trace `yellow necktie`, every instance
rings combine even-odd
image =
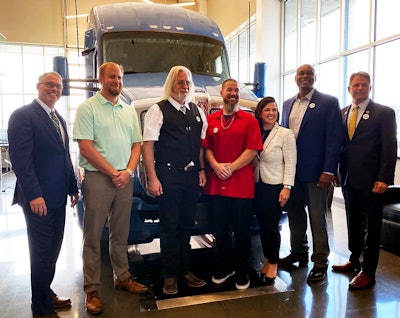
[[[353,109],[348,120],[348,133],[350,141],[352,139],[356,128],[358,111],[359,106],[357,105],[356,104],[353,108]]]

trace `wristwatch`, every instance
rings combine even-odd
[[[291,190],[292,188],[292,186],[290,185],[284,185],[284,188]]]
[[[134,175],[134,172],[131,170],[127,168],[126,170],[129,174],[131,178],[132,177],[133,179]]]

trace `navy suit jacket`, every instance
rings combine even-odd
[[[347,129],[347,119],[350,106],[345,107],[342,111],[344,142],[340,162],[340,175],[342,184],[345,185],[348,181],[352,188],[361,189],[372,189],[376,181],[380,181],[391,185],[394,181],[394,174],[397,158],[396,122],[394,109],[375,103],[371,99],[357,126],[351,142],[348,136]]]
[[[73,194],[78,193],[77,184],[69,152],[69,140],[65,120],[56,112],[58,118],[65,131],[65,148],[49,116],[46,112],[35,99],[31,104],[20,107],[11,114],[8,127],[9,147],[10,157],[17,179],[17,183],[15,188],[13,204],[27,205],[32,200],[40,196],[44,197],[47,208],[58,208],[66,204],[68,194]]]
[[[303,118],[296,141],[297,147],[297,156],[296,179],[302,182],[318,182],[320,175],[324,172],[328,172],[336,175],[340,154],[342,139],[342,124],[339,104],[337,98],[326,94],[321,93],[315,90]],[[289,117],[293,104],[297,97],[297,95],[283,102],[282,117],[282,126],[289,128]]]

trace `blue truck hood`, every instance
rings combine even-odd
[[[162,95],[162,89],[168,73],[164,72],[162,73],[140,73],[132,74],[128,73],[124,74],[124,94],[129,101],[140,100],[150,98],[160,98]],[[202,93],[207,93],[211,96],[220,96],[220,90],[222,82],[220,78],[201,75],[193,74],[193,80],[195,87],[195,92]],[[257,101],[257,98],[251,90],[246,85],[241,85],[240,89],[241,99],[244,99]]]

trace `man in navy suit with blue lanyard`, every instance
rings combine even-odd
[[[30,255],[31,270],[32,308],[33,317],[59,317],[53,308],[66,307],[71,305],[71,300],[57,296],[50,287],[54,277],[56,264],[62,243],[64,231],[67,196],[71,195],[71,207],[78,203],[78,190],[69,151],[69,140],[65,121],[54,109],[56,102],[61,98],[62,78],[57,72],[49,72],[40,76],[37,86],[39,96],[32,103],[19,108],[12,113],[9,120],[8,129],[10,158],[17,178],[14,196],[13,204],[18,204],[22,207],[26,221]]]
[[[307,266],[308,260],[307,219],[307,211],[309,216],[313,241],[313,252],[311,258],[314,265],[307,278],[308,282],[325,280],[328,263],[328,257],[330,252],[328,240],[326,217],[327,209],[327,195],[329,186],[333,181],[337,169],[342,140],[341,115],[337,98],[317,91],[313,86],[316,78],[314,69],[311,65],[305,64],[297,68],[295,79],[300,92],[283,103],[282,118],[282,126],[292,129],[296,137],[297,153],[297,163],[295,181],[290,198],[287,204],[290,230],[291,234],[291,254],[279,261],[279,265],[286,266],[299,262],[299,266]]]

